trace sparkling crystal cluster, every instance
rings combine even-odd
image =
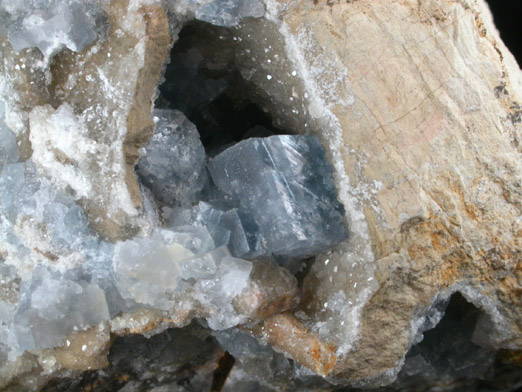
[[[80,52],[98,38],[96,20],[101,17],[100,13],[86,7],[89,3],[84,4],[75,1],[65,2],[47,0],[33,3],[32,13],[30,6],[24,7],[11,6],[14,15],[19,14],[18,18],[9,25],[8,34],[10,44],[17,51],[35,47],[39,49],[45,57],[50,57],[57,53],[65,47],[76,52]]]
[[[189,205],[196,201],[198,194],[203,188],[207,181],[207,174],[205,168],[205,151],[196,128],[180,111],[172,110],[156,109],[153,114],[156,125],[156,130],[149,142],[142,148],[142,156],[137,166],[137,172],[143,184],[151,190],[155,198],[169,205]]]
[[[211,329],[224,330],[249,321],[269,317],[272,312],[290,309],[298,302],[297,281],[288,271],[274,263],[272,257],[300,258],[313,255],[335,245],[347,236],[342,221],[343,209],[337,200],[332,171],[319,140],[312,136],[274,136],[262,138],[249,136],[263,133],[256,128],[247,134],[246,139],[208,158],[197,129],[180,110],[154,109],[154,134],[142,148],[135,169],[141,184],[144,204],[149,214],[158,216],[151,231],[113,244],[93,231],[81,203],[67,191],[72,185],[76,193],[89,194],[94,190],[82,180],[81,171],[65,159],[60,166],[51,165],[59,151],[75,151],[79,166],[82,155],[95,154],[96,143],[91,139],[83,121],[79,122],[71,106],[65,103],[47,120],[43,112],[52,108],[41,108],[32,114],[33,133],[31,140],[36,150],[37,164],[30,158],[21,162],[15,134],[0,122],[0,238],[2,283],[0,339],[0,359],[14,360],[27,350],[61,347],[69,336],[143,309],[163,312],[180,318],[180,325],[195,317],[204,318]],[[12,8],[9,41],[15,51],[36,47],[49,59],[64,48],[79,52],[100,38],[93,21],[94,8],[74,1],[50,3],[32,11]],[[265,7],[255,2],[216,2],[199,6],[196,17],[222,25],[234,25],[242,17],[263,15]],[[187,108],[197,106],[197,102],[212,100],[223,91],[224,84],[185,104]],[[72,142],[77,131],[81,133],[80,146]],[[62,167],[62,176],[53,172]],[[40,145],[44,133],[47,143]]]

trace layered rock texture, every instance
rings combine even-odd
[[[182,391],[380,390],[515,390],[522,382],[522,71],[500,39],[484,0],[224,1],[146,0],[31,1],[23,6],[0,0],[0,269],[0,390]]]

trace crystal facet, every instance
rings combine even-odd
[[[184,205],[194,202],[197,195],[203,188],[207,180],[205,165],[205,151],[196,128],[179,110],[164,110],[156,109],[153,114],[156,121],[155,131],[151,139],[142,149],[142,155],[137,165],[137,173],[145,185],[149,187],[156,198],[169,205],[179,204]]]
[[[19,307],[14,317],[14,331],[20,348],[27,350],[54,347],[60,345],[65,337],[75,330],[81,329],[98,324],[102,321],[110,319],[104,292],[96,285],[81,281],[74,281],[61,277],[56,277],[43,267],[35,270],[31,280],[22,284]]]
[[[265,10],[263,3],[258,0],[214,0],[204,5],[199,7],[196,12],[196,18],[202,21],[208,22],[220,26],[236,26],[242,18],[251,17],[263,17]]]
[[[342,221],[343,209],[337,199],[332,168],[327,162],[324,150],[316,137],[283,135],[264,138],[252,138],[236,144],[210,160],[208,168],[214,182],[221,191],[227,194],[238,203],[241,209],[250,214],[259,226],[263,244],[267,254],[296,257],[312,255],[335,245],[347,237]]]
[[[93,29],[88,19],[83,6],[77,2],[68,3],[60,3],[48,10],[32,13],[20,18],[10,25],[8,34],[10,43],[16,51],[33,47],[37,47],[46,57],[50,57],[65,47],[73,51],[79,52],[97,38],[97,34]]]

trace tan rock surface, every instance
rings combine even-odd
[[[337,251],[318,259],[305,283],[306,303],[303,310],[317,322],[332,324],[327,330],[316,327],[323,339],[340,347],[348,343],[343,338],[351,339],[349,346],[339,350],[335,369],[332,374],[355,383],[364,381],[387,382],[392,379],[410,345],[418,327],[412,324],[437,298],[458,290],[488,315],[474,334],[483,344],[522,350],[522,201],[521,126],[519,117],[522,88],[519,67],[500,41],[484,1],[359,1],[349,2],[268,2],[269,15],[284,39],[288,58],[303,79],[303,88],[309,97],[304,118],[322,137],[336,164],[341,199],[346,206],[352,238]],[[362,307],[360,322],[350,327],[361,332],[357,337],[340,326],[350,308],[323,310],[339,288],[349,300],[361,294],[352,285],[363,284],[361,278],[376,279],[379,287],[368,286],[372,298]],[[488,329],[488,322],[494,325],[487,339],[479,335]],[[360,264],[375,265],[361,272]]]

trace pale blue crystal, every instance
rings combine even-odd
[[[205,167],[206,163],[205,151],[196,128],[179,110],[157,109],[153,113],[156,123],[155,130],[152,137],[142,150],[142,155],[137,163],[136,171],[140,179],[152,192],[155,198],[169,205],[183,205],[190,204],[196,200],[198,194],[206,184],[207,176]]]
[[[204,5],[199,7],[196,12],[196,19],[210,23],[215,25],[228,27],[237,25],[242,18],[251,17],[262,17],[265,13],[265,9],[263,3],[258,0],[214,0]]]
[[[17,162],[19,158],[15,135],[13,133],[3,122],[4,112],[4,104],[0,99],[0,172],[4,165],[9,163],[13,163]]]
[[[84,6],[77,2],[59,2],[44,11],[35,9],[31,12],[21,17],[9,26],[8,35],[9,40],[13,48],[17,51],[28,48],[37,47],[46,56],[51,56],[59,52],[62,48],[66,47],[73,51],[80,52],[97,38],[96,32],[88,19]]]
[[[54,347],[60,345],[65,337],[75,330],[81,330],[109,319],[109,313],[104,293],[97,285],[82,281],[75,282],[52,272],[43,267],[36,267],[31,280],[22,283],[18,308],[14,317],[13,328],[19,347],[25,350]]]
[[[24,210],[33,210],[36,204],[33,196],[40,187],[39,183],[31,180],[31,175],[32,167],[25,163],[13,163],[4,166],[0,175],[0,214],[4,216],[8,221],[14,222],[19,214]]]
[[[229,148],[209,161],[208,168],[212,178],[217,187],[237,201],[241,210],[249,214],[258,225],[266,254],[297,257],[310,256],[335,245],[347,237],[343,222],[343,209],[338,201],[333,176],[333,169],[326,159],[325,152],[317,138],[313,136],[282,135],[265,138],[252,138],[241,142]]]
[[[236,208],[219,208],[211,204],[204,202],[199,202],[199,204],[188,210],[176,211],[171,220],[171,226],[190,225],[200,225],[205,227],[209,232],[214,240],[215,246],[227,246],[234,257],[247,258],[252,258],[261,255],[263,251],[260,244],[259,227],[250,215]]]

